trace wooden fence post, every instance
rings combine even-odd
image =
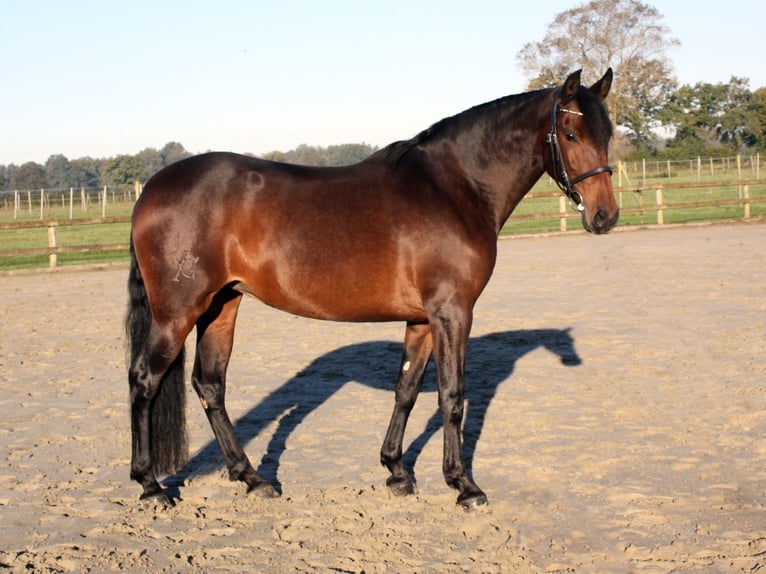
[[[741,157],[738,153],[736,157],[737,163],[737,179],[738,181],[742,179],[741,174],[742,165],[741,164]],[[738,194],[740,201],[743,197],[743,191],[742,186],[738,186]]]
[[[55,225],[48,225],[48,247],[52,250],[49,255],[49,267],[54,268],[57,266],[57,254],[53,251],[56,247]]]
[[[656,201],[658,209],[657,210],[657,224],[660,225],[664,224],[664,215],[662,207],[663,205],[663,193],[662,188],[656,188]]]
[[[745,184],[743,187],[744,211],[744,218],[747,219],[751,218],[750,202],[749,185]]]

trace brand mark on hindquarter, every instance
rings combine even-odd
[[[195,280],[195,267],[200,258],[192,255],[189,251],[185,251],[179,262],[177,271],[173,280],[176,282],[180,282],[181,278]]]

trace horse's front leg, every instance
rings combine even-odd
[[[395,405],[381,451],[381,463],[388,468],[391,473],[386,484],[395,495],[415,494],[414,482],[402,463],[404,435],[408,419],[421,388],[425,371],[433,349],[433,344],[429,324],[424,324],[408,324],[405,334],[404,347],[395,394]]]
[[[437,367],[439,404],[443,419],[444,448],[443,457],[443,472],[447,484],[460,492],[457,501],[466,510],[489,503],[485,494],[468,476],[463,461],[462,450],[462,424],[464,413],[464,382],[465,358],[472,318],[471,310],[447,304],[439,308],[431,322],[434,341],[434,353]]]

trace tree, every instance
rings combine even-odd
[[[676,133],[669,146],[695,153],[706,147],[715,146],[723,146],[735,153],[754,146],[763,136],[763,111],[759,112],[759,106],[754,96],[749,89],[749,79],[732,77],[728,83],[713,84],[700,82],[692,86],[684,85],[674,92],[661,115],[665,122],[675,127]]]
[[[103,183],[110,186],[131,185],[136,181],[145,181],[148,175],[142,161],[139,156],[123,154],[106,161],[104,172],[104,179]]]
[[[72,168],[68,159],[63,154],[56,154],[49,157],[45,165],[46,179],[47,183],[45,187],[59,189],[66,188],[72,186]]]
[[[104,160],[96,159],[89,157],[84,157],[70,161],[71,171],[70,169],[71,180],[67,185],[78,188],[82,187],[91,189],[102,187],[101,171]]]
[[[185,150],[182,144],[175,142],[169,142],[160,150],[153,148],[146,148],[137,154],[137,157],[143,165],[143,169],[147,178],[166,166],[179,160],[190,156],[191,154]]]
[[[762,150],[766,150],[766,88],[760,88],[752,93],[751,107],[757,127],[756,146]]]
[[[322,148],[318,146],[310,146],[306,144],[300,144],[299,146],[287,154],[287,161],[294,163],[305,165],[318,166],[323,165]]]
[[[46,187],[46,174],[44,166],[34,162],[26,162],[13,171],[13,175],[12,188],[19,190],[38,190]]]
[[[364,143],[360,144],[348,144],[332,145],[327,148],[325,152],[326,160],[324,165],[333,166],[349,165],[361,161],[376,151],[377,147]]]
[[[265,153],[261,157],[264,159],[271,161],[280,162],[284,162],[288,161],[287,158],[287,154],[284,152],[276,150]]]
[[[183,145],[177,142],[168,142],[160,151],[160,155],[162,156],[163,166],[165,166],[190,156],[191,154],[185,149]]]
[[[677,84],[667,52],[680,43],[671,37],[669,29],[662,24],[662,15],[653,7],[636,0],[594,0],[559,14],[555,17],[542,41],[527,43],[517,55],[517,60],[530,79],[529,88],[534,89],[557,85],[572,70],[582,68],[586,77],[599,78],[608,67],[612,67],[615,73],[616,81],[609,97],[610,112],[615,123],[628,129],[634,144],[643,146],[653,140],[651,129],[659,124],[656,117]]]
[[[13,164],[7,165],[9,166],[0,165],[0,190],[10,190],[12,186],[11,184],[12,180],[12,174],[16,168]]]
[[[268,160],[315,166],[337,166],[348,165],[359,162],[375,152],[379,148],[364,143],[360,144],[348,144],[332,145],[326,148],[319,146],[310,146],[306,144],[301,144],[293,150],[287,152],[273,151],[261,156]]]
[[[144,170],[149,177],[161,169],[165,166],[162,153],[154,148],[147,148],[139,152],[138,157],[143,165]]]

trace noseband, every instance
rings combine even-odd
[[[557,112],[568,113],[583,116],[582,112],[560,108],[557,105],[562,88],[558,88],[554,94],[553,103],[551,110],[551,126],[550,131],[547,135],[546,140],[551,151],[553,178],[557,185],[562,191],[576,206],[577,210],[581,212],[585,209],[582,196],[574,187],[574,185],[588,178],[604,172],[612,173],[612,168],[609,166],[598,167],[570,179],[566,170],[557,136],[556,117]]]

